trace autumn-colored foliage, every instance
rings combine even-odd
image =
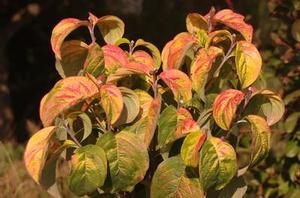
[[[244,173],[262,160],[267,154],[270,148],[271,126],[280,120],[284,111],[283,101],[274,93],[256,85],[262,66],[261,56],[252,41],[253,33],[252,26],[246,23],[243,16],[227,9],[218,11],[212,10],[205,16],[196,13],[189,14],[186,19],[187,32],[180,33],[163,47],[162,53],[151,43],[140,39],[135,42],[124,38],[124,23],[118,17],[112,16],[97,17],[90,13],[89,20],[65,19],[58,23],[52,33],[51,43],[56,59],[56,67],[62,78],[42,99],[40,105],[40,116],[45,128],[36,133],[29,141],[24,156],[26,167],[33,179],[56,197],[62,197],[60,188],[67,183],[70,191],[74,196],[141,197],[149,196],[155,198],[176,197],[216,197],[220,194],[224,197],[242,197],[247,188],[243,180]],[[79,27],[85,27],[90,31],[91,43],[87,44],[81,41],[66,39],[70,33]],[[57,177],[61,172],[57,162],[67,164],[67,173],[65,177]],[[250,137],[251,144],[250,148],[243,148],[239,141],[246,137]],[[105,43],[101,45],[94,33],[98,27]],[[249,149],[248,161],[240,160],[242,150]]]

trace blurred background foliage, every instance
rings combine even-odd
[[[271,89],[283,97],[286,105],[286,112],[282,121],[273,127],[272,138],[272,150],[266,160],[247,174],[248,191],[246,197],[300,197],[300,130],[299,126],[300,110],[300,5],[300,0],[212,0],[208,1],[198,0],[46,0],[0,0],[0,136],[1,140],[0,151],[0,197],[48,197],[39,187],[33,183],[27,175],[22,162],[23,145],[29,137],[41,127],[38,112],[39,102],[41,98],[54,84],[59,78],[54,66],[54,56],[50,47],[51,30],[58,21],[67,17],[86,18],[89,11],[98,16],[113,14],[123,19],[126,25],[125,37],[134,40],[142,38],[155,44],[161,49],[174,35],[185,30],[185,16],[191,12],[198,12],[204,15],[213,5],[217,9],[230,8],[246,16],[247,21],[253,25],[255,30],[254,42],[260,50],[264,61],[263,72],[257,85]]]

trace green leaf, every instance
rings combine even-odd
[[[195,168],[198,166],[199,162],[199,152],[204,141],[205,141],[206,135],[201,131],[197,131],[187,135],[181,147],[180,155],[186,166],[195,167]]]
[[[135,185],[141,181],[142,181],[148,169],[149,165],[149,158],[147,149],[145,145],[136,134],[122,131],[115,135],[110,132],[105,134],[98,139],[97,145],[101,147],[105,150],[109,164],[110,175],[112,184],[112,192],[125,191],[132,191]]]
[[[155,68],[158,69],[159,69],[159,68],[161,64],[161,59],[160,52],[156,46],[149,42],[145,41],[142,39],[138,39],[135,44],[135,47],[139,46],[143,46],[149,49],[151,53],[155,64]]]
[[[193,198],[197,197],[200,198],[204,198],[204,194],[203,192],[198,178],[191,178],[186,175],[185,166],[182,160],[178,157],[173,157],[169,158],[161,163],[156,170],[153,177],[151,187],[151,197],[154,198],[167,198],[165,197],[172,198]]]
[[[136,93],[132,90],[125,87],[119,87],[120,92],[121,91],[123,98],[124,105],[123,108],[122,112],[119,118],[115,124],[117,126],[121,125],[122,124],[127,124],[133,122],[138,115],[140,111],[140,105],[139,98]]]
[[[209,137],[202,146],[200,151],[199,170],[200,180],[202,184],[204,189],[208,189],[210,187],[214,186],[217,191],[225,187],[237,173],[237,161],[236,154],[233,147],[229,143],[225,142],[218,138],[213,137]]]
[[[297,91],[292,91],[294,92],[290,93],[286,96],[285,95],[284,101],[285,105],[289,105],[289,104],[294,102],[297,101],[298,98],[300,98],[300,90],[295,90]]]
[[[88,45],[85,43],[81,41],[77,40],[69,40],[71,41],[66,41],[62,44],[61,51],[61,60],[57,58],[56,61],[55,65],[56,69],[62,78],[64,78],[70,76],[76,76],[82,69],[88,53]]]
[[[86,146],[79,148],[75,150],[71,160],[71,166],[72,164],[71,173],[69,179],[69,184],[70,190],[76,194],[76,195],[80,196],[91,193],[103,185],[107,175],[107,163],[105,153],[102,148],[96,145],[86,145]]]
[[[284,127],[287,133],[292,133],[296,127],[299,119],[300,117],[300,112],[295,112],[293,113],[287,117],[287,118],[284,123]]]
[[[85,61],[84,66],[84,70],[89,73],[96,77],[97,77],[103,72],[104,68],[104,54],[100,46],[96,43],[93,43],[89,45],[88,50],[88,54]]]
[[[71,126],[73,125],[74,121],[78,118],[80,118],[83,126],[83,136],[81,140],[82,141],[86,139],[92,132],[92,124],[91,120],[87,114],[83,112],[74,112],[70,113],[67,117],[69,118],[69,122]]]
[[[292,140],[288,142],[285,149],[286,156],[289,158],[292,158],[296,156],[300,149],[299,145],[298,147],[298,142],[296,141],[292,141]]]
[[[249,122],[252,134],[252,145],[251,162],[251,166],[253,166],[259,162],[264,158],[266,157],[270,149],[271,133],[270,129],[265,119],[259,116],[255,115],[248,115],[245,119]]]

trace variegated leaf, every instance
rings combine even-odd
[[[189,33],[193,34],[197,33],[200,30],[208,30],[208,24],[206,18],[201,15],[197,13],[191,13],[187,15],[186,20],[186,27]]]
[[[154,64],[154,68],[159,69],[159,68],[161,64],[161,57],[160,52],[156,46],[149,42],[145,41],[142,39],[138,39],[135,44],[135,47],[139,46],[143,46],[147,48],[151,53],[153,58]]]
[[[88,54],[85,61],[84,66],[83,66],[85,71],[91,74],[96,77],[97,77],[103,72],[104,68],[104,54],[100,46],[96,43],[93,43],[89,45],[88,50]]]
[[[107,70],[108,74],[113,73],[119,68],[122,67],[128,63],[128,59],[126,53],[119,47],[114,45],[108,44],[102,47],[102,49],[104,54],[105,64],[105,69]]]

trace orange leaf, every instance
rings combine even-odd
[[[146,52],[141,50],[137,50],[139,51],[135,51],[132,55],[132,59],[133,58],[135,62],[141,63],[145,65],[145,67],[147,67],[149,71],[154,69],[155,68],[154,65],[154,61],[151,55],[150,55]]]
[[[160,56],[162,56],[163,70],[167,70],[168,68],[168,60],[170,49],[171,44],[172,46],[173,40],[172,40],[168,42],[164,47],[162,51],[162,55]]]
[[[40,117],[44,126],[50,126],[56,117],[61,113],[80,102],[93,96],[98,92],[98,87],[94,83],[94,82],[85,77],[81,76],[75,77],[69,77],[58,81],[48,94],[42,99],[40,106]]]
[[[192,116],[189,111],[184,108],[181,108],[177,109],[177,125],[175,135],[176,138],[178,139],[185,136],[187,134],[196,131],[200,130],[200,129],[196,121],[194,121]]]
[[[215,47],[212,46],[208,48],[210,49],[206,49],[204,48],[200,49],[196,57],[191,66],[191,72],[192,86],[196,93],[200,95],[205,85],[208,72],[210,71],[211,67],[217,56],[221,54],[223,52],[222,49]]]
[[[161,79],[163,80],[172,91],[174,95],[176,101],[179,102],[182,100],[182,102],[186,102],[192,98],[192,84],[188,76],[184,73],[179,70],[175,69],[172,69],[165,71],[160,74]]]
[[[66,37],[74,30],[81,26],[88,26],[88,21],[84,21],[73,18],[68,18],[60,21],[54,28],[52,32],[51,39],[51,43],[52,49],[56,56],[60,59],[61,59],[61,53],[60,49],[63,42]]]
[[[128,63],[128,59],[126,53],[119,47],[114,45],[108,44],[102,47],[102,48],[104,55],[105,63],[105,67],[108,72],[108,73],[112,73],[116,71],[118,68],[122,67]]]
[[[168,57],[167,62],[166,62],[163,64],[167,66],[163,68],[164,70],[171,69],[179,69],[182,64],[184,63],[184,59],[187,52],[197,41],[195,37],[191,34],[186,32],[185,32],[178,34],[173,40],[173,42],[168,47],[169,49],[169,53],[166,51],[164,55],[162,56],[166,56],[168,54]],[[166,61],[164,58],[163,59],[163,61]],[[164,49],[167,50],[168,50],[168,49]]]
[[[100,102],[106,114],[107,118],[111,124],[113,124],[117,121],[120,116],[123,109],[123,99],[121,91],[116,86],[111,84],[109,84],[101,86],[100,91]]]
[[[235,30],[240,32],[247,41],[252,42],[253,30],[252,26],[244,22],[244,16],[241,15],[233,12],[232,10],[228,9],[224,9],[218,12],[214,16],[213,20],[220,22],[226,25]]]
[[[238,90],[230,89],[222,92],[216,97],[214,102],[213,105],[213,116],[215,121],[218,126],[225,130],[229,130],[231,126],[233,120],[238,106],[240,104],[244,97],[244,93]]]

